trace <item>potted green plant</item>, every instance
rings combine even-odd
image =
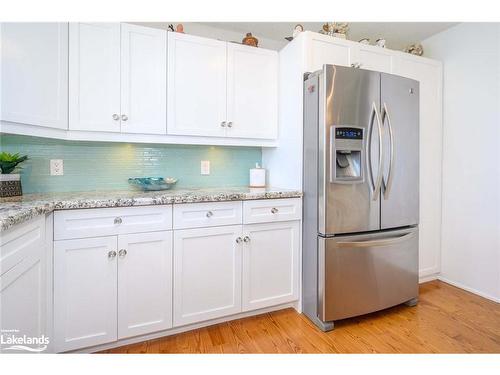
[[[19,168],[19,164],[23,162],[29,158],[26,155],[22,156],[18,153],[13,154],[5,152],[1,152],[0,155],[0,197],[5,197],[18,196],[22,195],[22,188],[21,184],[20,175],[12,173],[18,168]]]

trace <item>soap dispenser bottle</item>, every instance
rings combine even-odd
[[[253,188],[262,188],[266,187],[266,169],[260,167],[259,163],[256,163],[255,168],[250,169],[250,174],[249,178],[250,182],[250,187]]]

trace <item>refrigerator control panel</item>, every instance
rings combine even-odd
[[[355,139],[362,140],[363,138],[363,129],[358,128],[346,127],[339,127],[335,128],[335,138],[338,139],[350,139],[357,140]]]
[[[362,183],[364,180],[363,172],[364,154],[363,142],[364,136],[364,129],[360,127],[350,126],[331,126],[331,148],[332,152],[331,169],[331,182],[345,184]]]

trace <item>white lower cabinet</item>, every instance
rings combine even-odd
[[[55,241],[54,248],[54,318],[55,350],[59,352],[111,342],[117,340],[117,236]]]
[[[55,241],[54,250],[54,311],[55,351],[62,352],[107,343],[123,338],[164,330],[172,326],[171,310],[172,292],[172,231],[160,231],[148,233],[127,234],[115,236]]]
[[[14,332],[12,336],[19,337],[25,336],[30,337],[39,337],[44,334],[48,335],[46,323],[46,283],[45,242],[45,218],[42,217],[0,233],[0,333]],[[10,345],[0,343],[0,353],[15,353],[19,351],[7,349]],[[38,348],[43,349],[42,343]],[[35,348],[37,345],[28,345]]]
[[[91,347],[187,325],[292,302],[299,299],[300,265],[300,199],[273,199],[260,201],[199,203],[174,206],[159,206],[146,212],[137,208],[121,208],[119,212],[112,208],[56,212],[54,224],[54,316],[55,350],[61,352]],[[141,233],[134,232],[144,222],[162,223],[160,227],[170,229]],[[108,226],[114,216],[118,215],[124,227],[117,228]],[[84,225],[85,231],[67,229],[79,226],[71,222],[75,218]],[[131,217],[140,212],[141,216],[132,221]],[[89,238],[73,238],[86,235],[95,235]],[[102,235],[107,230],[110,236]]]
[[[244,242],[242,264],[242,311],[248,311],[284,303],[298,299],[299,281],[300,221],[283,222],[245,225],[243,229]]]
[[[241,225],[181,230],[174,232],[174,326],[179,326],[220,317],[237,313],[241,311],[241,246],[237,242],[241,242]]]
[[[167,329],[172,327],[172,231],[167,231],[157,232],[121,235],[118,238],[118,339],[134,336]]]

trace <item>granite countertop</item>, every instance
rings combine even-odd
[[[297,190],[269,188],[229,187],[231,188],[222,188],[176,189],[164,191],[151,192],[133,191],[102,191],[66,193],[27,194],[19,197],[5,198],[0,198],[0,232],[8,229],[17,224],[25,222],[37,216],[46,214],[56,210],[88,208],[121,207],[186,203],[267,199],[302,197],[302,192]]]

